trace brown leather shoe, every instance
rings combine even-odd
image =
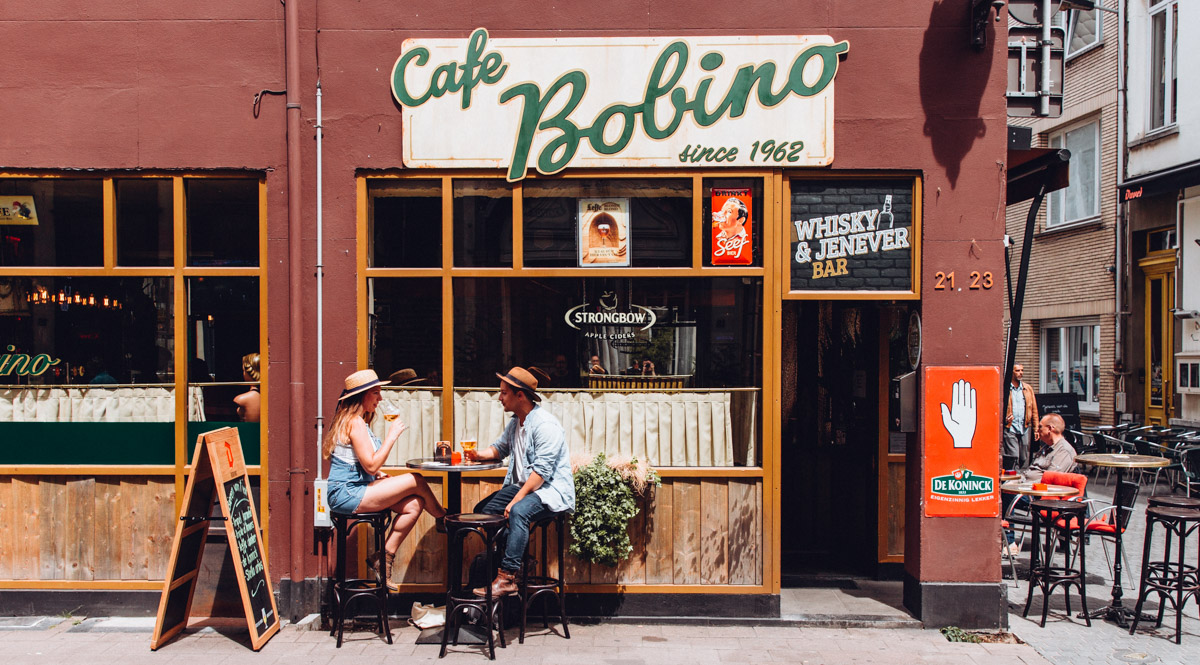
[[[516,593],[518,589],[515,578],[515,573],[509,572],[502,569],[498,571],[497,576],[491,585],[491,593],[494,598]],[[483,597],[487,596],[487,587],[480,587],[473,590],[476,596]]]

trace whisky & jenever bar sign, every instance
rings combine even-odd
[[[823,166],[833,162],[834,81],[841,55],[849,51],[849,43],[826,36],[654,37],[620,38],[492,38],[480,27],[466,39],[406,39],[392,72],[392,93],[403,109],[403,162],[410,168],[474,167],[507,169],[508,181],[522,180],[530,166],[545,175],[571,167],[669,167]]]

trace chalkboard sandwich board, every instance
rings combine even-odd
[[[210,519],[223,519],[225,525],[253,649],[258,651],[280,627],[279,618],[264,554],[261,534],[237,429],[227,427],[201,434],[193,456],[192,471],[186,486],[180,520],[177,526],[168,569],[170,573],[165,581],[157,615],[151,648],[156,649],[186,627],[198,576]],[[214,497],[219,502],[223,518],[210,518]]]

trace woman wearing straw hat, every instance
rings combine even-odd
[[[348,376],[323,444],[323,455],[331,460],[328,499],[331,510],[341,513],[373,512],[388,509],[398,513],[385,543],[385,576],[392,591],[398,589],[391,581],[393,561],[400,545],[424,510],[440,521],[447,514],[422,476],[414,473],[390,476],[380,471],[399,436],[407,429],[407,425],[397,418],[391,423],[382,442],[369,428],[381,398],[381,386],[391,382],[380,381],[374,370],[360,370]],[[379,552],[369,560],[372,567],[379,567]]]

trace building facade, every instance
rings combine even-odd
[[[1070,150],[1070,186],[1047,196],[1035,223],[1029,274],[1015,361],[1024,366],[1024,380],[1038,393],[1072,393],[1078,396],[1081,423],[1090,426],[1115,423],[1128,409],[1125,361],[1119,354],[1116,275],[1118,212],[1116,189],[1120,172],[1118,74],[1121,48],[1117,15],[1098,11],[1058,11],[1051,21],[1064,46],[1065,70],[1061,116],[1049,118],[1011,118],[1011,125],[1031,127],[1036,146]],[[1027,201],[1007,208],[1006,232],[1012,240],[1010,269],[1014,283],[1030,205]]]
[[[293,615],[315,610],[328,564],[323,530],[314,528],[313,482],[325,474],[317,439],[344,376],[361,367],[421,380],[387,388],[384,403],[412,426],[386,469],[395,474],[441,439],[490,441],[503,425],[494,373],[516,364],[547,369],[546,405],[564,422],[573,451],[646,457],[664,478],[630,528],[635,554],[616,569],[573,560],[561,563],[580,603],[603,607],[619,595],[623,612],[778,614],[779,591],[792,577],[825,573],[904,577],[906,604],[926,625],[996,626],[1007,616],[999,565],[997,501],[960,499],[934,487],[963,447],[980,456],[976,475],[995,475],[998,435],[956,433],[938,411],[952,396],[925,387],[926,371],[969,372],[981,392],[998,390],[1003,351],[1004,66],[990,19],[981,48],[967,42],[968,8],[948,0],[901,8],[874,3],[812,1],[787,6],[686,3],[551,4],[253,3],[222,9],[99,4],[75,20],[50,20],[36,5],[7,10],[0,28],[30,43],[1,84],[19,101],[0,108],[0,189],[21,218],[4,227],[0,277],[11,286],[0,332],[22,369],[4,377],[0,477],[0,594],[6,607],[45,607],[57,592],[155,606],[194,439],[212,426],[236,425],[248,455],[282,612]],[[444,541],[423,520],[402,547],[395,576],[405,593],[437,593]],[[652,361],[656,373],[625,384],[589,371],[594,355],[611,376]],[[502,480],[486,473],[463,482],[464,506]],[[982,424],[998,419],[998,398],[978,413]]]

